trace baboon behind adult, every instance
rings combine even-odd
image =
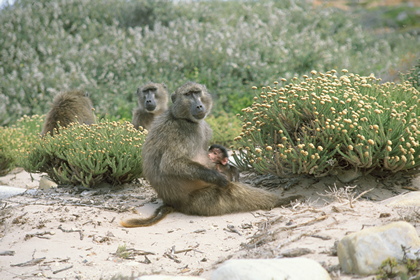
[[[92,124],[96,122],[93,106],[92,102],[87,92],[80,90],[69,90],[56,95],[53,101],[50,111],[47,113],[41,134],[42,135],[49,133],[52,135],[58,131],[59,127],[65,127],[72,123],[77,122],[81,124]]]
[[[166,85],[162,83],[147,83],[147,84],[137,89],[138,102],[138,106],[133,112],[133,117],[132,122],[135,128],[142,127],[149,130],[154,119],[168,109],[168,96],[169,94]]]
[[[295,196],[287,198],[282,198],[270,192],[238,183],[230,182],[219,172],[210,168],[212,164],[208,156],[208,143],[211,137],[211,129],[204,119],[211,109],[212,99],[205,86],[190,81],[177,89],[171,97],[173,104],[166,112],[157,118],[148,135],[142,149],[143,163],[143,171],[146,178],[165,204],[158,208],[150,218],[144,219],[131,219],[120,222],[125,227],[149,226],[161,220],[169,213],[173,211],[178,211],[186,214],[208,216],[219,215],[236,212],[251,211],[262,209],[268,210],[278,206],[285,205],[301,196]]]

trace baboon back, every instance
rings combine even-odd
[[[82,124],[92,124],[96,122],[96,119],[93,110],[92,102],[86,92],[79,90],[71,90],[73,91],[68,91],[58,94],[54,99],[50,111],[47,113],[42,132],[42,135],[49,133],[53,135],[56,130],[57,132],[59,127],[65,127],[72,123],[76,122]]]

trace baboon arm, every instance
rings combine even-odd
[[[187,158],[181,158],[174,160],[162,160],[160,170],[165,170],[166,175],[170,176],[177,177],[184,179],[195,180],[199,180],[213,184],[221,187],[225,187],[229,182],[221,173],[215,170],[210,169],[199,163],[191,160]]]

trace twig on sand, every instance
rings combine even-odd
[[[163,256],[168,257],[170,259],[171,259],[177,263],[181,263],[181,261],[177,258],[178,257],[170,253],[166,252]]]
[[[292,239],[290,239],[282,243],[277,246],[277,249],[279,249],[283,247],[299,240],[303,237],[312,235],[313,233],[314,232],[310,232],[308,233],[303,233],[299,235]]]
[[[1,251],[0,254],[0,256],[14,256],[15,252],[16,251]]]
[[[240,245],[248,249],[258,247],[262,245],[275,240],[278,233],[285,230],[293,229],[304,226],[310,225],[317,222],[322,221],[328,218],[328,215],[324,215],[302,223],[290,226],[285,226],[273,229],[271,229],[271,225],[272,225],[271,221],[266,221],[262,228],[251,237],[249,242],[245,244]],[[307,233],[303,234],[292,240],[288,241],[284,244],[279,245],[279,249],[280,248],[287,244],[294,242],[298,240],[303,236],[315,234],[316,232]]]
[[[325,215],[321,216],[311,220],[298,224],[290,226],[285,226],[277,228],[276,231],[277,232],[284,230],[293,229],[303,226],[311,225],[312,224],[317,222],[322,221],[328,218],[328,215]]]
[[[53,274],[56,274],[69,269],[73,268],[73,265],[70,265],[70,266],[57,270],[53,271]]]
[[[26,234],[24,239],[25,241],[33,237],[36,237],[46,239],[50,239],[50,238],[43,235],[53,235],[56,233],[53,231],[43,231],[45,232],[40,232],[36,233]]]
[[[223,229],[226,231],[238,234],[239,236],[243,235],[232,225],[227,225],[227,227]]]
[[[59,229],[66,233],[77,232],[79,232],[80,238],[80,240],[83,240],[84,236],[83,234],[83,230],[77,229],[73,229],[67,230],[62,228],[62,225],[59,225],[58,229]]]
[[[38,258],[34,259],[33,257],[33,259],[23,263],[15,264],[11,264],[12,267],[18,267],[33,266],[41,262],[47,258],[43,257],[42,258]]]

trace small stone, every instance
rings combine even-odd
[[[39,189],[45,190],[48,189],[57,187],[57,183],[54,182],[48,178],[44,176],[40,178],[39,185]]]
[[[134,279],[137,280],[205,280],[204,278],[191,276],[178,276],[160,275],[150,275],[146,276],[142,276],[138,278]]]
[[[210,279],[213,280],[274,280],[325,280],[329,280],[331,279],[327,271],[316,261],[306,258],[287,258],[283,259],[255,259],[233,260],[227,261],[214,271]]]
[[[381,202],[383,204],[394,207],[411,206],[420,206],[420,191],[413,191],[415,192],[411,192],[388,199]]]
[[[336,176],[342,183],[348,183],[362,176],[362,174],[360,171],[354,170],[342,170],[341,172],[340,170]]]
[[[4,199],[17,195],[24,193],[27,190],[23,188],[12,187],[8,186],[0,186],[0,200],[3,199]]]
[[[285,251],[280,254],[282,256],[288,258],[299,257],[308,254],[314,253],[314,251],[307,248],[294,248]]]

